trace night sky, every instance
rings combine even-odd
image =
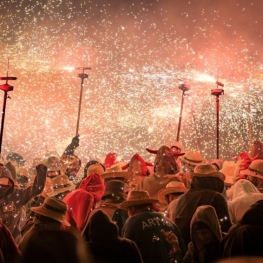
[[[1,31],[0,52],[1,56],[0,67],[1,76],[5,76],[9,66],[9,75],[19,78],[8,83],[14,86],[14,90],[8,93],[12,99],[7,101],[2,151],[4,156],[11,152],[19,152],[27,161],[26,165],[30,166],[33,158],[42,156],[49,151],[55,151],[60,155],[75,135],[78,111],[81,79],[77,77],[81,70],[68,70],[72,67],[92,67],[87,73],[90,77],[84,81],[79,130],[80,138],[80,146],[76,152],[84,163],[91,158],[102,158],[109,152],[116,152],[119,158],[127,161],[137,152],[149,162],[155,157],[145,151],[145,147],[156,149],[165,144],[169,145],[176,139],[182,92],[178,87],[183,82],[190,86],[189,96],[185,96],[180,137],[184,149],[200,151],[205,158],[212,161],[216,156],[216,107],[215,96],[211,95],[211,90],[217,88],[216,79],[223,83],[224,95],[220,95],[220,157],[231,160],[232,156],[244,151],[248,151],[250,143],[257,139],[263,141],[263,86],[263,21],[262,16],[263,0],[209,0],[197,0],[193,1],[177,0],[118,1],[114,0],[75,1],[57,0],[32,1],[28,0],[9,0],[0,2],[1,14],[0,25]],[[2,103],[4,93],[0,97]]]

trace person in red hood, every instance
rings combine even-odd
[[[71,226],[75,226],[79,231],[83,230],[89,217],[90,212],[94,207],[96,203],[100,200],[104,192],[105,187],[100,175],[95,173],[94,173],[83,179],[78,189],[68,194],[63,200],[68,206],[68,209],[66,217]]]

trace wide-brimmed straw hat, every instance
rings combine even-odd
[[[68,176],[64,175],[60,175],[52,179],[52,191],[46,194],[49,196],[55,196],[59,194],[67,191],[72,190],[76,187],[75,186],[69,179]]]
[[[87,172],[87,176],[88,176],[94,173],[101,175],[104,173],[104,169],[102,165],[99,163],[95,164],[93,164],[88,167]]]
[[[157,197],[160,203],[166,203],[165,197],[166,195],[174,193],[175,194],[181,194],[185,193],[188,189],[185,187],[184,183],[176,181],[172,181],[168,183],[165,188],[162,189],[158,192]]]
[[[122,170],[122,166],[120,166],[124,164],[119,164],[117,163],[108,168],[107,167],[105,171],[102,175],[101,173],[101,177],[103,180],[107,178],[123,178],[125,180],[130,180],[132,176],[129,172],[125,171]]]
[[[122,203],[121,202],[120,208],[125,209],[127,209],[132,206],[144,204],[154,204],[158,202],[158,199],[150,198],[149,194],[147,191],[139,190],[131,190],[128,195],[127,198],[127,200]]]
[[[248,175],[262,179],[263,179],[263,160],[261,159],[256,160],[252,161],[248,168],[249,169],[243,170],[241,170],[240,173],[242,175]]]
[[[215,167],[213,165],[209,164],[201,164],[203,165],[198,165],[194,168],[194,172],[189,172],[189,175],[192,177],[215,177],[220,179],[224,181],[225,179],[225,175],[222,173],[217,171]]]
[[[179,157],[181,161],[182,162],[190,164],[195,166],[198,165],[205,164],[207,163],[207,159],[206,161],[199,152],[193,151],[187,151],[185,154],[185,155]]]
[[[70,226],[69,222],[66,219],[66,213],[68,208],[66,204],[61,200],[54,198],[50,197],[46,197],[44,202],[43,205],[36,207],[32,207],[31,210],[36,213],[53,219],[57,221],[66,225],[66,226]]]
[[[223,165],[222,169],[219,172],[223,173],[225,176],[225,180],[224,180],[226,184],[231,185],[234,183],[233,180],[236,167],[236,166],[234,161],[225,161],[224,160]]]

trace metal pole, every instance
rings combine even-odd
[[[6,106],[6,102],[8,95],[7,96],[7,91],[4,91],[4,98],[3,102],[2,117],[1,126],[0,141],[0,153],[1,155],[2,145],[3,134],[4,126],[5,112]]]
[[[216,96],[216,158],[219,159],[219,96],[223,94],[224,94],[224,90],[217,87],[217,89],[215,89],[211,90],[211,94],[215,96]],[[224,85],[224,84],[218,81],[215,83],[219,86],[223,87]]]
[[[80,135],[79,134],[79,129],[80,115],[81,109],[82,97],[83,91],[84,79],[88,78],[88,74],[85,74],[84,71],[87,70],[91,70],[91,68],[89,67],[79,67],[74,69],[78,70],[82,70],[82,73],[77,75],[79,76],[78,77],[82,78],[81,79],[81,85],[79,101],[78,115],[77,119],[76,136]]]
[[[81,78],[81,87],[80,91],[79,104],[78,112],[77,123],[76,132],[76,136],[79,135],[79,128],[80,114],[81,110],[82,96],[83,90],[84,78]]]
[[[180,111],[179,120],[177,134],[176,141],[179,141],[180,133],[181,126],[182,116],[183,111],[184,97],[185,90],[183,90],[182,94],[181,107]]]
[[[217,96],[216,99],[216,145],[217,159],[219,159],[219,96]]]

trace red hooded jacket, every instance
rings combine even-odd
[[[63,200],[68,206],[67,217],[66,215],[68,221],[71,225],[76,227],[80,231],[82,231],[88,219],[89,215],[91,211],[94,207],[95,203],[100,200],[104,192],[104,185],[103,181],[100,176],[101,175],[95,174],[91,174],[82,181],[78,189],[68,194]]]

